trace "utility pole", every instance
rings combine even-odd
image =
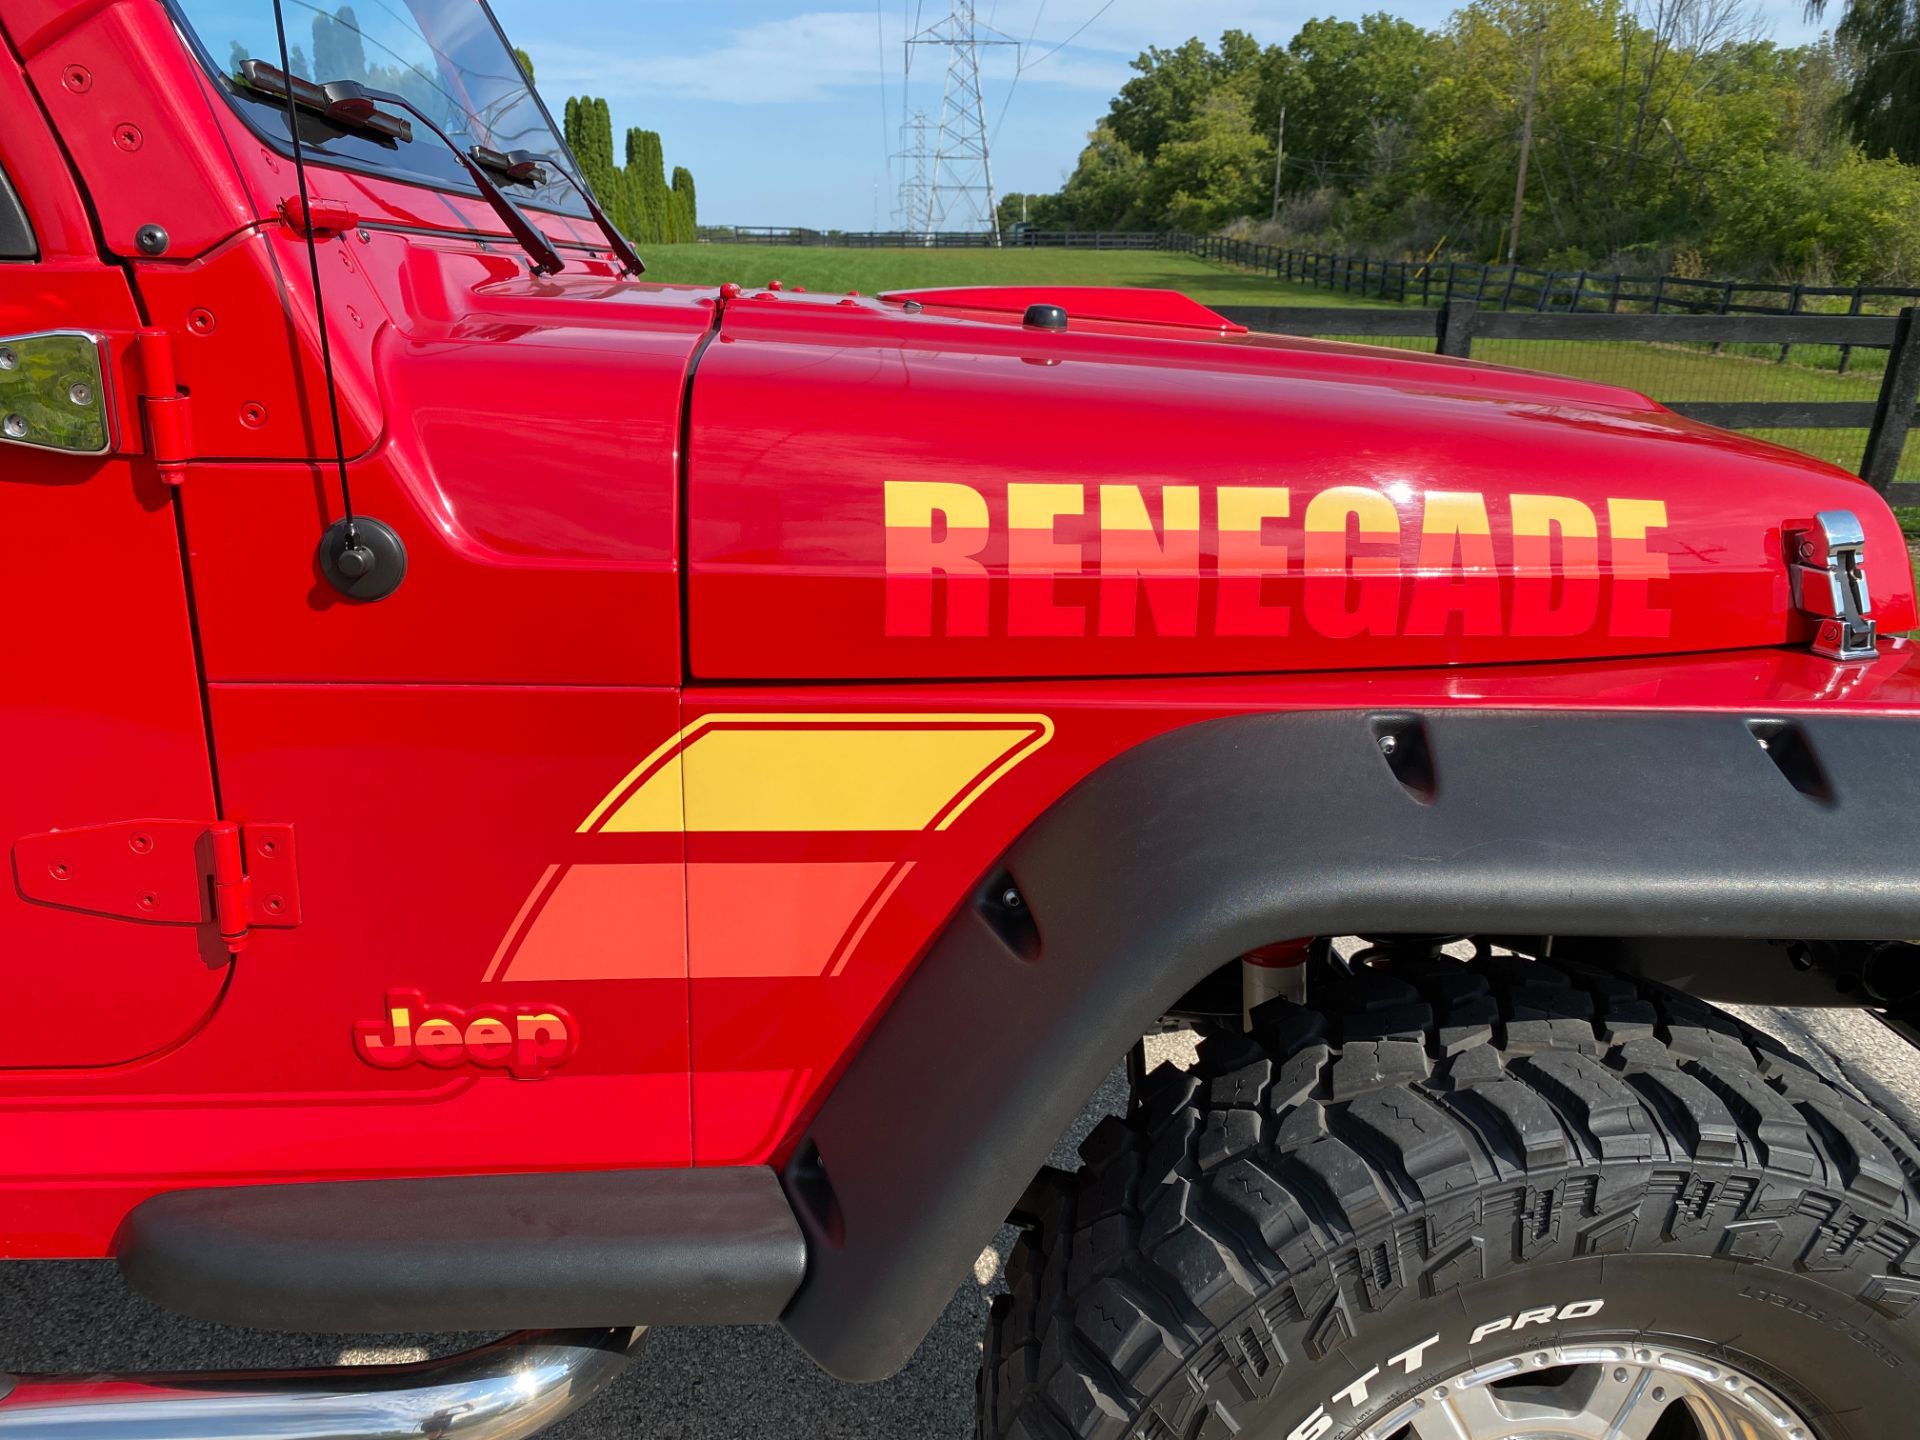
[[[1509,229],[1507,263],[1516,265],[1535,115],[1535,107],[1545,28],[1543,15],[1535,21],[1535,35],[1524,107],[1520,152],[1512,219]]]
[[[1272,203],[1272,219],[1277,221],[1280,203],[1285,150],[1286,108],[1284,104],[1280,108],[1276,142],[1276,159]]]
[[[936,45],[946,48],[948,58],[940,119],[937,128],[922,228],[929,237],[956,215],[989,230],[996,246],[1001,238],[980,80],[979,49],[983,46],[1010,46],[1018,50],[1019,42],[977,22],[974,0],[949,0],[949,15],[907,38],[909,66],[913,45]]]

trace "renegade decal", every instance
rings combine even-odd
[[[577,1032],[569,1014],[559,1007],[483,1006],[467,1011],[454,1006],[426,1004],[420,990],[398,989],[388,992],[385,1016],[380,1020],[355,1026],[354,1049],[367,1064],[393,1070],[417,1063],[444,1069],[467,1064],[504,1069],[517,1078],[538,1079],[573,1056],[578,1046]]]
[[[896,637],[1128,637],[1145,618],[1157,636],[1286,636],[1296,625],[1334,640],[1369,636],[1571,636],[1601,628],[1608,636],[1665,637],[1672,615],[1652,603],[1650,582],[1668,577],[1667,557],[1649,542],[1668,522],[1664,501],[1608,498],[1604,531],[1593,507],[1569,496],[1519,494],[1489,499],[1479,492],[1428,490],[1410,515],[1384,490],[1347,484],[1300,496],[1283,486],[1162,486],[1154,506],[1140,485],[1009,482],[1002,515],[996,518],[986,493],[958,482],[888,481],[885,485],[885,634]],[[1004,601],[994,592],[995,567],[1004,563]],[[1066,596],[1058,581],[1097,581]]]
[[[658,857],[555,864],[540,875],[483,976],[490,982],[836,974],[915,864],[914,849],[947,829],[1002,777],[1051,740],[1052,721],[1040,715],[850,714],[714,714],[697,719],[659,747],[611,789],[579,825],[580,836],[620,837],[623,850],[687,836],[688,854],[665,848]],[[721,853],[702,853],[701,837],[712,837]],[[769,924],[779,926],[780,945],[767,945]],[[689,915],[698,941],[689,957]]]

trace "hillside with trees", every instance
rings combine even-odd
[[[1831,40],[1788,48],[1765,40],[1737,0],[1475,0],[1434,33],[1387,14],[1310,21],[1285,45],[1263,46],[1241,31],[1142,54],[1057,195],[1006,197],[1001,217],[1053,228],[1221,230],[1298,248],[1410,259],[1518,260],[1556,268],[1731,275],[1812,283],[1920,284],[1920,116],[1920,94],[1905,102],[1920,72],[1920,37],[1910,0],[1854,0]],[[1869,49],[1862,17],[1878,6],[1880,50]],[[1905,34],[1908,54],[1887,56],[1888,36]]]

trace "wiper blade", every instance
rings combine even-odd
[[[411,124],[381,107],[404,110],[441,141],[454,155],[515,240],[527,252],[534,274],[556,274],[566,266],[546,234],[536,227],[481,166],[419,107],[398,93],[376,90],[351,81],[307,82],[255,59],[244,61],[241,75],[249,86],[317,112],[333,124],[410,142],[414,138]]]
[[[522,150],[505,152],[475,145],[469,153],[476,162],[514,182],[543,186],[548,183],[549,171],[557,172],[581,198],[625,272],[637,276],[645,272],[644,264],[628,240],[606,214],[589,189],[554,156]]]

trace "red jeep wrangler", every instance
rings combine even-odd
[[[1026,1227],[987,1332],[978,1411],[983,1436],[1431,1440],[1885,1440],[1911,1433],[1920,1353],[1920,1146],[1903,1119],[1708,1003],[1865,1006],[1912,1037],[1920,1008],[1920,661],[1913,577],[1893,514],[1868,486],[1817,461],[1691,423],[1628,391],[1446,359],[1253,335],[1172,293],[985,289],[865,297],[643,283],[481,0],[408,0],[277,22],[275,0],[0,0],[0,502],[10,574],[4,652],[0,1255],[115,1258],[133,1288],[183,1313],[246,1326],[343,1332],[533,1330],[447,1365],[327,1374],[18,1379],[0,1402],[0,1436],[523,1437],[592,1395],[650,1324],[777,1322],[833,1374],[878,1378],[903,1363],[1007,1215]],[[1054,1141],[1131,1047],[1130,1110],[1100,1124],[1073,1175],[1042,1166]],[[1144,1068],[1140,1038],[1168,1022],[1203,1031],[1198,1068]]]

